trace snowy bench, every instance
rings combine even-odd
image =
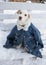
[[[46,59],[46,4],[37,4],[35,3],[34,5],[33,3],[12,3],[12,2],[10,3],[10,2],[8,3],[8,2],[6,2],[4,3],[4,2],[2,2],[0,3],[0,62],[1,62],[1,65],[4,65],[2,64],[1,59],[3,61],[4,64],[7,64],[8,63],[9,64],[10,63],[10,65],[12,65],[14,63],[14,65],[19,65],[19,64],[22,65],[23,64],[23,65],[30,65],[31,64],[31,65],[34,65],[34,62],[36,65],[38,65],[39,62],[39,65],[43,64],[42,65],[45,65],[45,62],[46,60],[45,60]],[[33,55],[31,55],[25,52],[24,53],[21,53],[23,50],[19,49],[16,50],[16,49],[5,49],[5,48],[3,48],[3,45],[5,44],[7,38],[7,36],[13,27],[14,27],[14,25],[16,24],[16,20],[17,20],[17,14],[15,13],[16,12],[16,10],[19,10],[19,9],[25,9],[28,10],[32,14],[33,20],[32,21],[33,21],[33,23],[40,31],[41,32],[41,37],[42,37],[43,43],[44,44],[44,49],[43,48],[42,55],[43,55],[43,58],[42,59],[40,59],[39,58],[37,60],[34,60],[32,59]],[[8,60],[10,61],[8,62]],[[16,61],[16,60],[18,60]],[[43,61],[45,61],[43,62]],[[12,62],[14,62],[12,63]],[[29,62],[27,63],[27,62]],[[15,61],[15,62],[14,61]],[[17,62],[18,61],[18,62]],[[6,62],[7,62],[7,63]],[[29,64],[28,64],[29,63]]]

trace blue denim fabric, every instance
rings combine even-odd
[[[21,45],[19,44],[23,43],[21,44],[29,50],[27,52],[32,54],[36,56],[37,57],[43,58],[42,57],[41,52],[38,50],[44,47],[41,39],[41,35],[38,29],[31,23],[31,24],[28,29],[27,31],[23,30],[24,29],[18,30],[16,25],[15,27],[14,27],[10,33],[7,38],[6,44],[3,46],[6,48],[11,48],[15,45],[16,46]]]

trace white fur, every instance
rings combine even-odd
[[[28,30],[29,25],[30,27],[31,21],[31,16],[29,19],[28,15],[29,13],[25,10],[21,10],[22,14],[18,14],[17,26],[18,30],[24,29],[22,30]],[[23,17],[22,18],[22,20],[19,20],[19,16]],[[24,27],[20,26],[22,25],[26,25]],[[27,14],[27,16],[23,16],[26,14]]]

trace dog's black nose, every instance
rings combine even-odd
[[[19,16],[19,20],[23,19],[21,18],[23,17]]]

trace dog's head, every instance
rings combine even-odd
[[[18,17],[18,22],[19,24],[24,26],[25,25],[30,21],[28,21],[30,18],[30,14],[25,10],[19,10],[17,11]]]

